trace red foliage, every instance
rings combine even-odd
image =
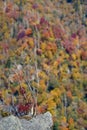
[[[53,25],[53,31],[55,38],[59,39],[62,38],[63,34],[65,33],[63,29],[59,26],[55,25],[54,27]]]
[[[87,52],[86,51],[82,51],[81,56],[82,60],[87,60]]]
[[[23,96],[24,95],[26,91],[25,92],[25,88],[21,87],[20,88],[20,92]]]
[[[22,104],[20,104],[16,107],[18,107],[18,112],[20,113],[24,113],[29,111],[31,107],[31,104],[28,103],[24,105]]]
[[[66,52],[70,54],[75,50],[75,46],[73,45],[72,41],[66,40],[63,42],[62,43],[63,47],[65,48]]]

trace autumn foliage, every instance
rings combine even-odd
[[[86,9],[84,1],[81,4],[81,0],[75,0],[71,3],[66,0],[59,1],[61,0],[43,0],[45,1],[37,0],[25,0],[21,1],[19,0],[15,0],[12,3],[10,0],[4,1],[1,0],[0,3],[0,115],[5,116],[12,114],[19,117],[29,114],[29,116],[34,116],[38,114],[44,113],[49,110],[53,116],[54,123],[53,130],[87,130],[87,27],[87,18]],[[77,10],[76,5],[78,8]]]

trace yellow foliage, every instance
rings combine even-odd
[[[50,35],[50,37],[54,39],[54,34],[52,30],[52,28],[49,29]]]
[[[61,95],[61,91],[57,88],[55,88],[55,89],[51,91],[51,95],[56,99],[57,98]]]
[[[42,90],[46,90],[46,87],[45,82],[42,78],[42,80],[40,80],[39,84],[40,82],[40,86]]]
[[[69,57],[69,56],[66,52],[65,57],[67,60]]]
[[[11,103],[12,99],[11,97],[7,97],[6,99],[6,96],[4,102],[7,106],[8,105]]]
[[[78,67],[76,61],[71,61],[72,66],[79,68]]]
[[[50,59],[54,58],[53,57],[53,55],[51,51],[47,51],[47,57]]]
[[[51,110],[56,108],[56,104],[53,100],[49,98],[47,101],[48,110]]]
[[[10,36],[9,32],[5,32],[4,37],[5,35],[5,37],[7,40]]]
[[[55,99],[55,101],[57,105],[60,104],[61,104],[61,100],[62,99],[59,98]]]
[[[7,31],[8,27],[7,28],[6,22],[3,27],[3,30],[4,32]]]
[[[51,42],[53,42],[55,39],[56,38],[50,37],[47,39]]]
[[[34,42],[33,38],[29,38],[27,44],[28,42],[28,44],[32,49],[34,46]]]
[[[0,60],[3,60],[4,59],[4,55],[0,54]]]
[[[42,65],[45,70],[49,70],[50,68],[50,66],[44,63]]]
[[[82,77],[81,73],[77,72],[77,70],[75,71],[73,71],[73,77],[76,79],[81,79]]]
[[[46,110],[50,111],[50,113],[54,116],[56,116],[56,112],[53,108],[53,111],[52,109],[48,109]]]
[[[75,60],[76,60],[76,55],[74,54],[72,54],[72,59]]]
[[[77,58],[80,58],[81,54],[81,50],[77,50],[76,53]]]
[[[4,99],[10,94],[7,93],[11,93],[11,90],[9,89],[4,90],[6,89],[2,89],[2,95]]]
[[[23,47],[20,47],[14,52],[18,55],[20,55],[23,50]]]
[[[54,61],[53,66],[56,68],[58,65],[59,64],[58,61]]]
[[[25,83],[21,83],[21,85],[24,89],[25,87],[25,91],[27,89],[27,85]]]
[[[74,44],[77,45],[79,44],[79,40],[78,35],[73,41]]]
[[[38,95],[38,103],[42,103],[40,104],[45,105],[47,104],[47,96],[48,96],[46,92],[45,91],[43,92],[42,93]]]
[[[9,55],[13,57],[15,54],[12,50],[9,50]]]
[[[25,61],[26,64],[28,64],[30,60],[30,57],[28,56],[26,56]]]
[[[55,69],[54,68],[53,73],[56,77],[58,75],[58,71]]]
[[[64,117],[66,116],[62,117],[62,122],[66,123],[67,121],[66,117]]]
[[[42,44],[41,42],[41,46],[40,46],[43,52],[44,50],[45,52],[47,45],[47,44],[43,42]]]
[[[64,57],[64,52],[65,51],[61,50],[60,49],[59,56]]]
[[[48,77],[44,71],[40,71],[38,74],[40,78],[45,79],[43,80],[48,80]]]
[[[26,96],[26,102],[30,102],[32,99],[31,92],[29,91],[27,91]]]

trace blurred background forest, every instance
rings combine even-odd
[[[87,130],[87,0],[0,0],[0,118],[14,114],[15,116],[22,117],[28,114],[32,117],[38,114],[44,113],[49,110],[52,114],[54,123],[53,130]]]

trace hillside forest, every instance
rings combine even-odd
[[[32,118],[34,116],[50,111],[52,115],[54,124],[53,130],[87,130],[87,1],[85,0],[0,0],[0,117],[4,117],[3,118],[12,114],[21,118],[25,118],[26,115],[28,115]]]

